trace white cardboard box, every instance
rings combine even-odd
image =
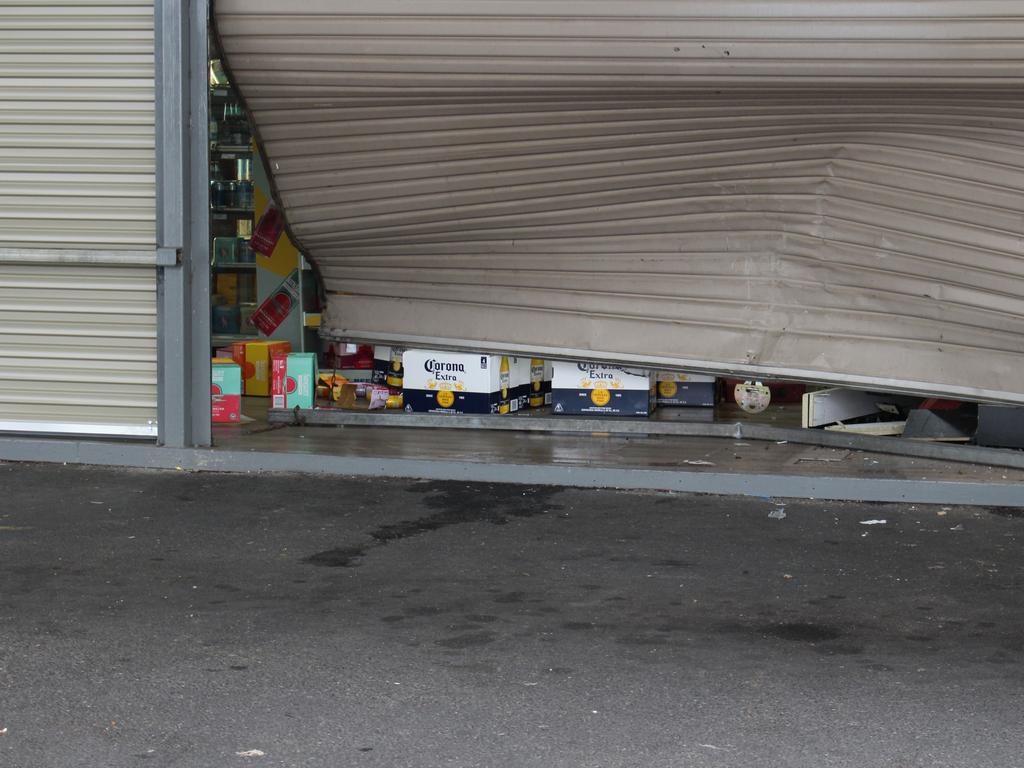
[[[655,375],[657,386],[657,405],[662,406],[684,406],[707,407],[714,406],[716,397],[716,380],[714,376],[676,372],[660,371]]]
[[[552,405],[552,386],[553,366],[552,362],[538,359],[531,359],[530,374],[530,383],[528,389],[527,405],[531,408],[536,408]]]
[[[510,361],[512,373],[512,385],[513,391],[517,400],[517,410],[527,409],[531,384],[531,359],[523,357],[511,357]]]
[[[404,351],[404,398],[406,410],[411,412],[496,414],[518,411],[518,401],[513,388],[513,365],[509,357],[469,353],[458,353],[420,349]]]
[[[624,416],[648,416],[655,408],[655,383],[651,371],[590,363],[555,361],[553,365],[552,392],[553,412],[557,414]]]

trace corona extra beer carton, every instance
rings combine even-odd
[[[402,348],[387,346],[374,346],[373,371],[371,383],[398,388],[403,387],[404,365],[404,352]]]
[[[531,380],[531,359],[523,357],[511,357],[510,360],[513,393],[517,401],[517,410],[523,410],[528,408]]]
[[[716,395],[716,378],[712,376],[675,372],[669,372],[662,371],[656,373],[657,393],[657,406],[672,406],[711,407],[715,405]]]
[[[552,394],[553,412],[559,414],[614,416],[649,416],[656,406],[654,379],[650,371],[599,364],[556,361],[553,367]]]
[[[403,392],[406,410],[411,412],[457,414],[504,414],[517,411],[519,402],[513,387],[513,368],[509,357],[466,353],[455,353],[417,349],[405,351],[403,358],[404,366]]]
[[[551,405],[552,401],[552,385],[553,363],[535,358],[530,360],[530,381],[528,393],[528,406],[533,409]]]

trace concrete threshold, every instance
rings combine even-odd
[[[43,438],[0,437],[0,460],[112,466],[153,469],[247,473],[292,473],[320,475],[409,478],[474,482],[511,483],[788,498],[931,504],[953,504],[1024,508],[1024,485],[1016,476],[1005,483],[981,479],[918,479],[828,475],[818,476],[788,472],[784,466],[772,471],[732,471],[624,466],[607,455],[587,464],[526,462],[485,457],[478,459],[426,458],[410,455],[381,455],[333,454],[313,446],[307,451],[252,449],[237,447],[206,449],[179,449],[139,443]]]
[[[683,437],[700,437],[781,442],[932,460],[1018,469],[1024,469],[1024,451],[983,447],[971,445],[853,434],[815,429],[804,429],[738,421],[691,420],[654,418],[588,418],[550,415],[536,416],[528,412],[511,416],[414,414],[392,411],[361,412],[336,409],[320,409],[296,410],[270,409],[265,416],[269,424],[287,426],[356,426],[401,429],[442,429],[559,434],[594,434]]]

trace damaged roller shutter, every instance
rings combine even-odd
[[[498,0],[216,0],[215,19],[226,60],[254,118],[292,235],[319,268],[329,295],[324,330],[335,337],[582,358],[753,376],[774,376],[984,400],[1024,403],[1024,102],[1024,6],[1014,0],[836,1]]]

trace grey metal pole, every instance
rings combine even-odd
[[[158,333],[158,441],[169,448],[211,445],[210,404],[209,297],[208,128],[208,0],[155,0],[157,136]]]

